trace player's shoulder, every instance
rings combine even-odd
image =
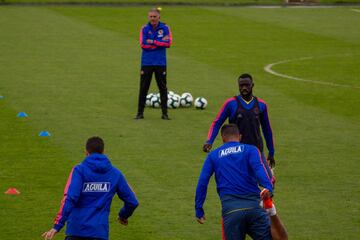
[[[207,154],[207,158],[214,158],[212,157],[216,156],[216,152],[218,152],[218,148],[216,148],[212,150]]]
[[[122,171],[121,173],[120,169],[116,168],[117,167],[112,166],[112,171],[116,174],[122,176],[123,176]]]
[[[259,104],[259,105],[263,105],[267,106],[267,102],[261,98],[257,97],[256,97]]]
[[[255,146],[248,144],[243,144],[244,146],[244,152],[249,154],[251,155],[256,154],[254,155],[260,154],[260,153],[259,149]]]
[[[220,151],[224,148],[223,145],[220,146],[214,149],[209,152],[207,158],[214,160],[215,159],[218,157]]]
[[[149,24],[145,24],[141,26],[141,30],[147,30],[145,29],[149,28]]]
[[[225,100],[223,105],[227,106],[225,105],[231,105],[236,104],[237,101],[235,96],[234,96],[232,97],[231,97]]]
[[[260,112],[262,112],[268,108],[267,105],[267,103],[262,99],[258,97],[256,97],[260,108]]]
[[[159,26],[165,27],[169,27],[168,24],[167,24],[164,22],[159,22]]]
[[[122,180],[126,179],[125,178],[125,177],[121,170],[114,166],[113,165],[111,169],[110,172],[111,170],[111,175],[116,178]]]
[[[84,166],[84,162],[83,162],[76,164],[73,168],[73,170],[81,170]]]
[[[160,22],[159,27],[157,28],[161,29],[167,33],[168,32],[170,32],[170,28],[166,23]]]
[[[258,151],[258,148],[256,146],[248,144],[242,144],[244,145],[244,149],[247,151]]]
[[[83,163],[78,163],[80,164],[75,165],[72,170],[73,174],[74,172],[81,175],[84,175],[84,171],[86,171],[86,168]]]

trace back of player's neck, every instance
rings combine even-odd
[[[235,137],[231,138],[223,139],[223,143],[225,144],[226,143],[234,142],[238,142],[241,140],[239,138]]]

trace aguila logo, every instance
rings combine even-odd
[[[109,192],[110,190],[110,182],[86,182],[83,184],[83,188],[82,192]]]

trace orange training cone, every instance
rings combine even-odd
[[[9,188],[5,193],[5,194],[10,195],[16,195],[20,194],[20,190],[19,192],[16,188]]]

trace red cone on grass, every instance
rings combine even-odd
[[[16,188],[9,188],[5,193],[5,194],[10,195],[16,195],[20,194],[20,190],[19,192]]]

